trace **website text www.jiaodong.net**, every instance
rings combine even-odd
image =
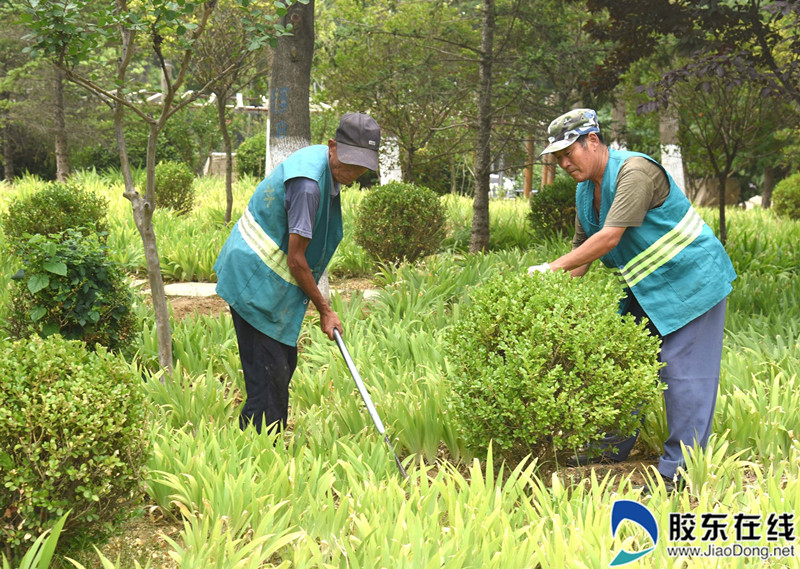
[[[667,554],[671,557],[704,557],[727,558],[759,558],[763,560],[791,557],[795,557],[795,545],[751,546],[737,544],[723,546],[712,544],[704,546],[667,546]]]

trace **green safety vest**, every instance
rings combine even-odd
[[[706,312],[726,297],[732,289],[731,282],[737,277],[734,268],[723,246],[697,212],[669,174],[664,170],[669,180],[670,194],[662,205],[648,211],[640,227],[628,227],[615,248],[600,259],[605,266],[619,271],[623,283],[639,303],[653,324],[662,336],[675,331]],[[662,167],[652,158],[640,153],[609,149],[609,160],[605,170],[601,188],[601,207],[598,218],[593,208],[594,185],[591,181],[579,182],[576,192],[576,203],[579,220],[588,237],[601,230],[615,195],[618,173],[624,161],[633,156],[641,156]]]
[[[285,207],[285,182],[291,178],[304,177],[316,181],[320,187],[321,198],[310,240],[305,256],[314,278],[318,282],[342,238],[343,233],[340,198],[330,198],[333,180],[328,161],[328,148],[324,145],[315,145],[298,150],[283,161],[258,185],[244,213],[236,224],[221,251],[214,266],[217,277],[216,292],[248,323],[266,335],[286,345],[296,345],[308,302],[308,298],[290,272],[287,261],[289,236],[287,213]]]

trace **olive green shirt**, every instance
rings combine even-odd
[[[669,195],[670,187],[667,176],[660,166],[645,158],[636,156],[630,158],[624,162],[619,171],[614,199],[605,219],[604,226],[613,227],[640,227],[648,211],[663,204]],[[572,244],[574,249],[581,245],[587,238],[576,214],[575,223],[575,233]],[[600,205],[595,204],[595,213]]]

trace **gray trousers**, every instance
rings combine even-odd
[[[710,435],[718,390],[727,298],[723,300],[704,314],[674,332],[662,337],[662,344],[659,359],[666,364],[660,371],[661,380],[667,385],[664,396],[669,435],[664,444],[664,453],[659,459],[658,470],[665,478],[673,478],[684,463],[681,446],[705,448]],[[606,452],[606,456],[619,460],[626,459],[638,437],[638,430],[633,436],[622,440],[618,437],[608,437],[592,445],[600,448],[611,445],[618,449],[616,453]],[[626,311],[639,319],[645,314],[634,298]]]

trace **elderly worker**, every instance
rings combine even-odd
[[[333,329],[342,330],[341,322],[322,295],[317,284],[343,236],[340,194],[340,185],[349,185],[368,169],[377,170],[380,129],[376,121],[366,114],[349,113],[342,116],[334,138],[325,145],[313,145],[296,151],[277,166],[257,187],[243,215],[236,224],[221,251],[214,267],[218,278],[217,294],[229,303],[237,336],[247,395],[240,417],[240,428],[253,424],[260,434],[262,428],[285,429],[288,416],[289,385],[297,363],[297,342],[309,299],[313,302],[319,313],[322,330],[333,340]]]
[[[577,182],[575,235],[571,252],[545,265],[530,267],[530,271],[567,270],[574,276],[583,276],[593,261],[600,259],[606,267],[619,271],[626,285],[626,295],[620,310],[639,319],[647,317],[651,331],[662,339],[660,359],[665,364],[660,373],[667,388],[664,394],[669,434],[657,468],[669,491],[678,483],[677,470],[684,464],[680,445],[705,447],[710,433],[718,388],[726,304],[736,273],[723,247],[666,170],[653,158],[640,153],[610,149],[603,141],[595,111],[588,109],[575,109],[555,119],[548,128],[549,144],[541,154],[553,153],[559,165]],[[583,465],[595,462],[624,460],[632,449],[639,432],[626,440],[610,437],[592,444],[591,453],[574,457],[568,464]]]

